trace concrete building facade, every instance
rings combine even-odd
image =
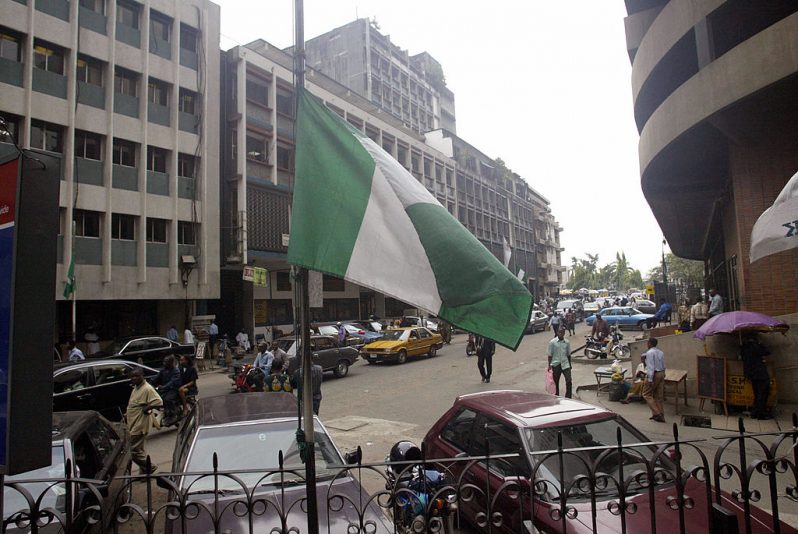
[[[218,145],[213,134],[219,130],[219,92],[216,85],[219,75],[219,6],[204,0],[147,0],[141,3],[124,0],[0,0],[0,114],[7,120],[19,145],[63,154],[57,289],[59,331],[55,335],[63,339],[71,331],[71,304],[62,296],[71,257],[76,260],[78,337],[93,323],[103,339],[138,333],[164,332],[171,323],[182,327],[187,316],[195,312],[195,301],[219,297],[219,260]]]
[[[307,66],[324,74],[366,98],[383,110],[401,120],[405,127],[421,132],[442,128],[456,133],[454,94],[446,85],[443,69],[439,62],[426,52],[412,55],[391,42],[390,37],[381,33],[369,19],[362,18],[308,40],[305,45]]]
[[[642,190],[675,255],[705,261],[706,287],[716,287],[727,301],[727,309],[744,309],[776,315],[798,312],[798,248],[749,263],[750,236],[753,225],[798,168],[798,100],[798,3],[789,0],[761,2],[710,0],[625,0],[628,14],[626,21],[627,46],[632,64],[634,112],[640,135],[639,152]]]

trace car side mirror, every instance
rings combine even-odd
[[[362,450],[359,446],[357,449],[348,451],[344,454],[344,460],[347,465],[356,465],[361,463],[362,459]]]

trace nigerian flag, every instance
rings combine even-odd
[[[526,287],[465,228],[402,166],[362,132],[355,129],[305,90],[300,90],[297,122],[296,167],[288,261],[293,264],[337,276],[424,309],[461,328],[492,339],[515,351],[527,326],[533,302]]]

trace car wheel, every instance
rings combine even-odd
[[[428,355],[429,358],[433,358],[436,354],[436,348],[433,344],[433,346],[431,346],[429,350]]]
[[[648,323],[645,321],[641,321],[638,325],[643,332],[644,330],[644,332],[648,330]]]
[[[334,370],[334,376],[337,378],[341,378],[345,377],[348,373],[349,367],[349,362],[346,360],[339,360]]]
[[[397,360],[396,360],[398,364],[404,364],[407,360],[407,353],[405,350],[401,350],[398,354],[397,356]]]

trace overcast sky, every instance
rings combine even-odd
[[[507,165],[551,201],[552,211],[562,226],[563,263],[569,265],[572,256],[583,256],[585,252],[599,253],[600,264],[608,263],[622,249],[632,265],[645,273],[659,262],[662,234],[640,190],[637,148],[639,138],[633,119],[630,76],[631,68],[625,45],[624,4],[621,0],[552,2],[545,0],[494,0],[487,2],[452,0],[305,0],[305,30],[306,40],[361,17],[376,18],[382,33],[389,35],[393,43],[413,54],[427,51],[442,64],[448,85],[455,95],[458,135],[493,158],[501,157]],[[223,50],[261,38],[281,48],[293,45],[293,0],[214,0],[222,6],[221,43]]]

